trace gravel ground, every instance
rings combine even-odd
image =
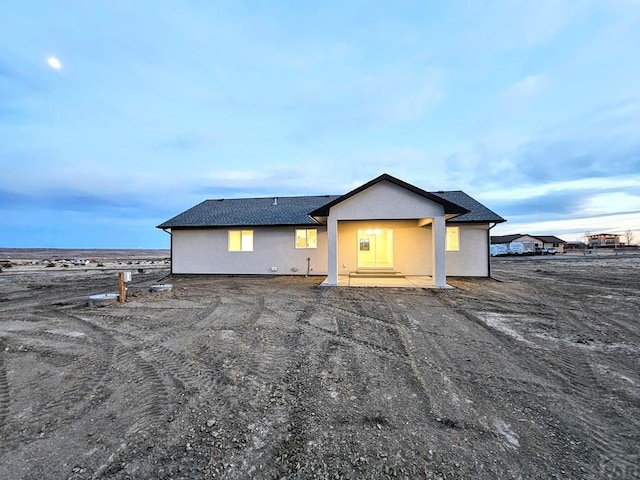
[[[130,255],[123,259],[105,258],[85,266],[49,267],[22,260],[0,273],[0,478],[13,479],[373,478],[640,478],[640,255],[564,256],[493,260],[494,279],[449,279],[454,290],[318,287],[323,278],[182,276],[164,279],[169,267],[162,259]],[[127,303],[98,308],[87,307],[87,295],[117,291],[117,270],[133,270]],[[150,293],[147,286],[162,281],[174,284],[171,292]]]

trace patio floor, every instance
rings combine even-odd
[[[448,285],[445,287],[434,287],[432,277],[428,276],[407,276],[395,278],[383,277],[351,277],[348,275],[338,275],[338,287],[371,287],[394,288],[453,288]],[[327,286],[328,279],[325,279],[320,286]]]

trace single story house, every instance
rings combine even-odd
[[[338,285],[338,276],[360,273],[379,274],[400,273],[406,276],[430,276],[435,287],[446,287],[446,275],[490,277],[490,229],[504,219],[462,191],[448,191],[428,192],[387,174],[384,174],[343,195],[222,199],[206,200],[156,227],[171,234],[171,266],[173,274],[230,274],[317,275],[327,276],[326,285]]]
[[[540,235],[518,234],[510,234],[512,235],[491,236],[491,244],[505,244],[507,245],[512,242],[532,243],[535,248],[555,248],[558,253],[564,253],[564,249],[565,241],[555,236],[549,235]]]

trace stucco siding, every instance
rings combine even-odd
[[[562,243],[558,242],[556,247],[553,242],[544,242],[543,240],[527,235],[523,235],[519,237],[514,241],[521,242],[529,242],[533,243],[536,247],[541,248],[550,248],[552,247],[556,249],[557,253],[564,253],[564,246]]]
[[[543,246],[545,247],[543,248],[555,248],[557,253],[560,254],[565,253],[565,245],[564,243],[556,242],[558,243],[550,242],[544,242]]]
[[[260,274],[283,275],[303,275],[307,273],[307,258],[310,259],[310,275],[327,275],[327,241],[326,228],[321,226],[316,227],[318,232],[317,249],[295,249],[295,227],[291,227],[242,227],[242,229],[253,230],[253,252],[228,252],[228,228],[172,230],[172,272],[178,274]],[[276,267],[278,271],[273,271],[271,267]]]
[[[528,243],[534,245],[534,247],[541,247],[543,246],[543,242],[533,237],[527,235],[523,235],[514,240],[515,242],[519,242]]]
[[[439,204],[391,183],[385,181],[374,185],[332,207],[330,215],[337,220],[394,219],[407,219],[428,218],[444,215],[444,207]]]
[[[489,247],[487,230],[490,227],[486,224],[458,225],[451,223],[447,226],[459,226],[459,251],[446,251],[446,274],[449,276],[460,276],[487,277],[489,273],[488,259],[489,255]]]

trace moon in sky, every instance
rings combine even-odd
[[[58,58],[52,56],[47,59],[47,62],[50,67],[56,70],[58,70],[62,68],[62,64]]]

